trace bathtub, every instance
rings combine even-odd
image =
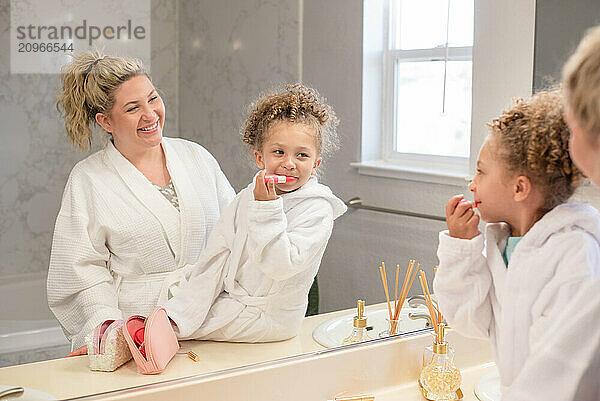
[[[18,363],[29,362],[63,356],[65,351],[70,349],[70,345],[48,306],[46,296],[46,274],[41,274],[4,278],[0,278],[0,366]],[[60,354],[54,356],[50,350],[54,350]]]

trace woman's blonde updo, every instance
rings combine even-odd
[[[56,105],[57,109],[65,119],[65,125],[68,136],[73,146],[85,151],[89,149],[92,143],[92,133],[91,124],[95,122],[96,113],[104,113],[109,115],[114,104],[116,91],[127,80],[138,75],[147,74],[141,61],[136,59],[110,56],[106,56],[99,51],[87,51],[82,53],[72,55],[74,61],[63,67],[61,74],[61,88]]]
[[[263,96],[256,102],[250,105],[250,111],[242,130],[243,140],[251,149],[261,151],[266,134],[272,125],[281,122],[297,123],[306,125],[315,132],[315,142],[319,155],[329,156],[340,146],[336,128],[339,122],[332,108],[327,104],[325,99],[319,95],[317,91],[302,84],[297,83],[286,85],[283,89],[269,93]]]
[[[518,99],[512,108],[508,110],[489,124],[496,146],[497,154],[511,173],[526,176],[541,189],[545,202],[540,211],[542,215],[568,199],[574,192],[580,180],[580,173],[573,163],[569,155],[568,144],[570,133],[569,129],[563,117],[563,107],[562,94],[559,89],[548,91],[541,91],[528,100]]]
[[[564,65],[562,73],[567,103],[576,119],[589,134],[593,135],[592,139],[597,141],[600,137],[600,26],[590,29],[578,46],[575,52]]]

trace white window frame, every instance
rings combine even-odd
[[[387,18],[388,26],[384,30],[384,52],[383,57],[384,61],[383,108],[383,129],[382,152],[384,162],[397,165],[401,167],[421,168],[427,166],[436,170],[444,171],[462,176],[467,176],[468,172],[469,157],[456,157],[427,154],[404,153],[396,151],[397,145],[398,130],[396,126],[397,98],[396,88],[397,90],[396,63],[400,62],[423,61],[472,61],[472,46],[464,47],[448,47],[446,53],[446,47],[441,47],[426,49],[414,49],[408,50],[392,49],[392,42],[396,35],[395,29],[399,26],[391,20],[399,15],[393,10],[395,0],[388,0],[387,6],[390,11]]]
[[[535,23],[535,0],[475,0],[474,40],[472,54],[473,63],[470,155],[458,169],[449,167],[452,162],[441,156],[437,156],[439,163],[432,163],[432,159],[421,155],[411,155],[400,164],[391,161],[385,152],[386,130],[385,110],[389,110],[383,95],[389,68],[385,69],[384,50],[389,48],[383,33],[389,31],[390,0],[363,0],[363,74],[362,97],[362,132],[360,161],[350,164],[358,169],[359,174],[458,186],[465,187],[465,178],[474,173],[478,152],[488,132],[485,125],[511,104],[511,98],[531,95],[533,84],[533,58]]]

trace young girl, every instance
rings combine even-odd
[[[294,336],[298,333],[306,310],[308,293],[319,266],[333,227],[333,221],[345,212],[346,206],[325,186],[318,183],[315,175],[321,163],[323,154],[329,154],[337,145],[336,129],[337,119],[333,111],[315,91],[300,84],[288,86],[282,92],[269,95],[257,103],[250,113],[243,131],[244,141],[252,151],[257,165],[261,170],[250,185],[239,193],[224,212],[214,229],[199,263],[189,279],[171,291],[174,295],[165,305],[168,315],[175,323],[180,338],[206,339],[222,341],[259,342],[283,340]],[[265,183],[265,174],[292,177],[293,182],[275,183],[272,178]]]
[[[545,345],[529,356],[521,372],[502,399],[508,401],[524,401],[534,399],[550,399],[558,401],[600,401],[600,383],[598,379],[600,370],[600,296],[600,277],[578,287],[576,295],[563,309],[544,338],[540,340]],[[566,111],[566,119],[571,131],[570,144],[570,153],[575,164],[593,181],[596,186],[600,186],[600,25],[588,31],[575,52],[568,60],[563,69],[563,85],[565,89]]]
[[[514,106],[492,122],[490,135],[481,150],[477,164],[477,175],[468,188],[473,192],[474,202],[465,201],[462,195],[451,198],[446,206],[448,230],[441,232],[438,253],[440,264],[434,282],[434,288],[441,310],[451,326],[466,335],[489,338],[492,344],[503,390],[514,381],[529,354],[533,352],[563,306],[573,297],[581,283],[596,275],[600,267],[600,216],[594,208],[580,204],[564,203],[574,191],[579,175],[568,154],[569,131],[563,119],[560,91],[538,93],[528,101],[518,100]],[[475,207],[486,223],[485,237],[478,230],[479,217],[474,211]]]

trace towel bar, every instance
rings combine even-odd
[[[384,208],[374,206],[364,205],[359,197],[355,197],[345,202],[347,207],[357,209],[361,209],[374,211],[378,212],[394,214],[413,217],[445,222],[447,220],[443,217],[432,215],[417,213],[406,211]]]

